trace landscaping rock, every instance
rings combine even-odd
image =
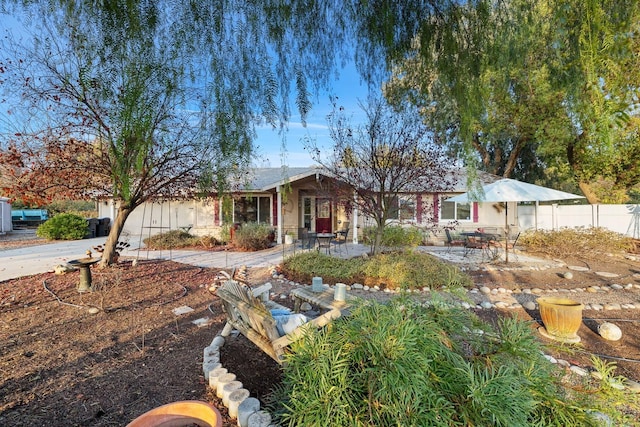
[[[599,325],[598,329],[598,333],[605,339],[611,341],[618,341],[622,336],[622,331],[618,326],[610,322],[606,322]]]

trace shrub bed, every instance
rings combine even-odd
[[[254,222],[252,223],[246,223],[234,231],[233,242],[234,246],[240,250],[253,251],[261,250],[269,248],[273,242],[274,234],[272,227],[268,225]]]
[[[185,231],[179,230],[172,230],[167,232],[158,234],[144,239],[143,241],[148,248],[155,249],[170,249],[200,246],[207,248],[220,244],[213,236],[194,236]]]
[[[540,253],[555,257],[570,257],[596,253],[627,252],[633,250],[634,246],[633,239],[607,229],[598,227],[588,228],[562,228],[558,230],[541,230],[524,232],[518,242],[525,246],[529,252]]]
[[[473,285],[471,278],[454,266],[443,262],[428,254],[412,251],[404,251],[385,254],[381,254],[368,258],[357,257],[346,260],[312,252],[299,254],[285,260],[283,264],[283,271],[290,280],[307,283],[311,283],[311,278],[320,275],[325,283],[334,284],[338,282],[352,283],[357,282],[367,285],[409,290],[420,289],[427,287],[432,289],[469,287]]]

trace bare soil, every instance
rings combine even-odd
[[[0,425],[23,426],[121,426],[154,407],[176,400],[198,399],[213,403],[221,412],[224,426],[236,425],[214,393],[210,392],[202,372],[202,351],[223,327],[224,318],[219,301],[209,290],[219,270],[196,267],[168,261],[143,261],[135,265],[129,260],[123,260],[117,266],[103,270],[92,268],[95,293],[77,293],[78,271],[59,276],[49,273],[0,282]],[[589,367],[592,352],[618,364],[617,373],[640,382],[640,309],[610,311],[587,311],[579,335],[583,338],[577,352],[568,353],[554,345],[549,352],[579,365]],[[640,284],[640,262],[620,257],[564,260],[569,264],[589,266],[589,272],[574,271],[571,281],[562,277],[566,266],[540,271],[523,268],[505,270],[498,266],[492,271],[470,271],[476,283],[513,290],[516,296],[524,288],[567,289],[612,284]],[[222,349],[222,362],[254,396],[265,401],[274,385],[280,381],[280,367],[243,337],[229,338]],[[570,293],[571,296],[602,302],[633,302],[640,308],[640,291],[634,290]],[[532,328],[540,326],[539,313],[522,309],[480,310],[481,316],[492,322],[502,315],[516,315],[531,322]],[[605,318],[614,318],[624,337],[616,342],[605,341],[597,333],[597,325]],[[249,269],[249,283],[260,284],[270,279],[267,269]],[[290,289],[284,282],[272,281],[278,302],[284,302],[279,297]],[[0,241],[0,249],[38,243],[33,242]],[[596,275],[595,271],[618,273],[618,278],[606,278]],[[185,306],[192,308],[190,313],[176,315],[172,310]],[[193,323],[204,318],[204,327]]]

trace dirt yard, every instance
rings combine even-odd
[[[226,427],[237,424],[227,416],[225,407],[209,392],[201,367],[203,350],[225,324],[219,301],[209,290],[218,270],[189,266],[169,261],[143,261],[134,266],[130,259],[115,267],[105,270],[92,269],[95,292],[79,294],[76,290],[78,272],[61,275],[50,273],[0,282],[0,425],[23,426],[121,426],[154,407],[176,400],[197,399],[210,401],[220,409]],[[551,352],[581,366],[588,367],[591,352],[618,363],[618,374],[640,382],[640,289],[570,293],[574,297],[601,302],[632,302],[639,308],[608,311],[585,311],[579,352],[563,355],[556,345]],[[522,268],[470,271],[476,283],[514,291],[513,296],[528,288],[538,288],[547,293],[552,289],[572,289],[613,284],[640,284],[640,262],[620,257],[601,259],[567,260],[568,265],[589,266],[589,272],[574,271],[571,281],[563,277],[566,267],[537,271]],[[241,336],[228,340],[222,350],[222,362],[254,396],[265,401],[272,386],[280,379],[278,365]],[[617,342],[604,341],[596,332],[597,324],[606,318],[621,327],[624,337]],[[495,319],[499,315],[516,315],[531,321],[532,327],[539,327],[537,311],[505,309],[484,311],[483,317]],[[249,282],[259,284],[269,279],[267,269],[249,269]],[[287,294],[288,286],[272,280],[276,294]],[[597,275],[596,270],[619,274],[615,279]],[[187,306],[194,310],[184,314],[175,314],[174,309]]]

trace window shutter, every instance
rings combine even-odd
[[[416,197],[416,220],[418,224],[422,223],[422,214],[423,210],[422,199],[422,194],[417,194]]]
[[[478,210],[478,204],[477,202],[473,202],[473,222],[476,223],[477,223],[479,219]]]
[[[436,192],[436,194],[433,194],[433,206],[434,212],[433,210],[434,223],[438,224],[439,220],[439,196]]]

